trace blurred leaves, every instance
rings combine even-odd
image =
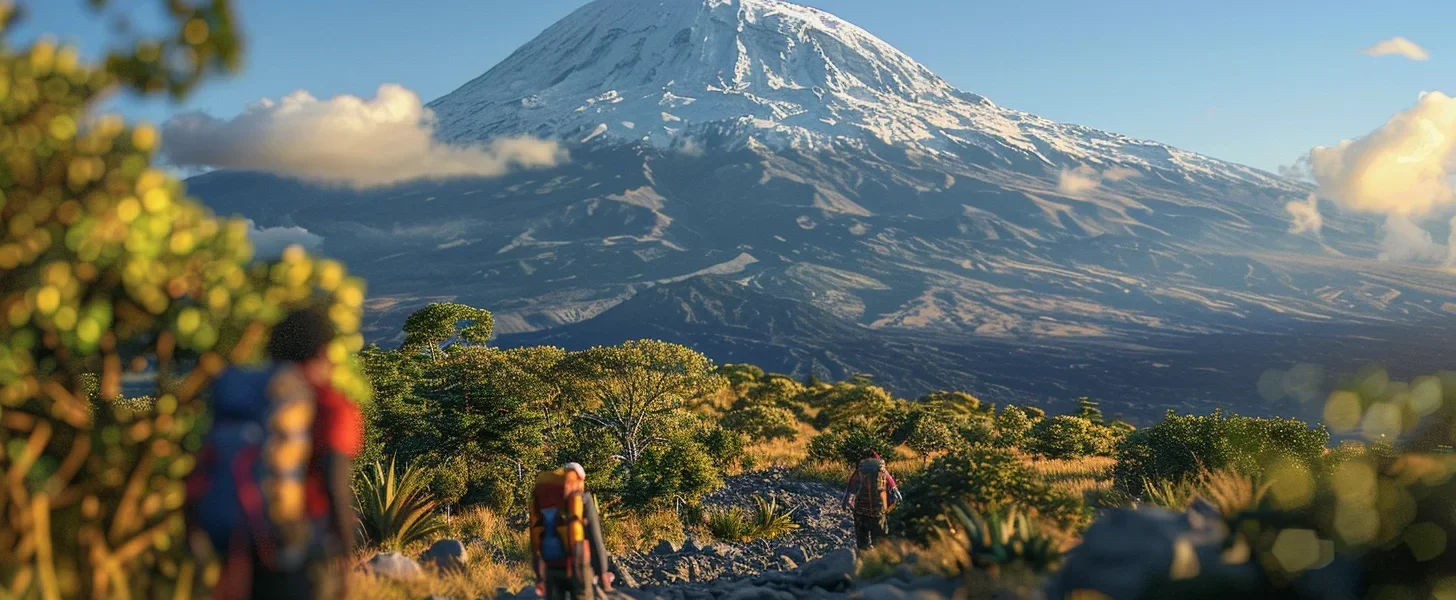
[[[326,303],[341,332],[329,355],[342,364],[362,345],[358,332],[364,285],[336,263],[311,259],[295,247],[274,264],[255,264],[245,222],[219,220],[186,194],[181,183],[151,165],[160,138],[149,126],[130,127],[115,116],[93,117],[89,110],[117,88],[181,97],[210,75],[235,69],[241,54],[228,1],[165,2],[171,33],[111,52],[102,65],[85,64],[76,50],[43,39],[26,48],[0,47],[0,299],[0,443],[5,481],[0,493],[0,587],[23,597],[94,596],[186,597],[207,574],[188,552],[180,510],[206,415],[197,395],[227,364],[254,359],[269,326],[288,309],[308,303]],[[155,368],[160,384],[149,402],[118,402],[124,371]],[[353,369],[337,369],[338,384],[357,399],[367,396],[367,387]],[[15,13],[10,2],[0,5],[6,35]]]

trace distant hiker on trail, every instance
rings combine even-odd
[[[594,597],[594,584],[598,584],[603,591],[610,591],[614,576],[608,569],[608,557],[601,532],[601,522],[594,497],[585,490],[585,470],[578,463],[568,463],[560,469],[539,473],[529,514],[532,555],[537,578],[536,592],[549,600],[589,600]]]
[[[886,515],[893,506],[899,503],[902,497],[896,483],[877,452],[871,451],[859,464],[857,468],[849,477],[843,502],[844,507],[852,509],[857,549],[864,550],[883,540],[887,535]]]
[[[213,425],[204,438],[197,468],[188,483],[190,525],[222,560],[222,570],[213,597],[225,600],[249,598],[284,599],[340,598],[346,596],[347,570],[337,563],[353,554],[356,519],[350,482],[350,462],[362,448],[363,414],[331,384],[332,367],[326,351],[335,334],[331,319],[322,311],[304,310],[291,313],[273,328],[267,350],[272,363],[258,367],[229,369],[214,382],[210,400]]]

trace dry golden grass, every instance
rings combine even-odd
[[[1098,479],[1111,479],[1112,471],[1117,462],[1114,457],[1090,456],[1073,459],[1050,459],[1026,457],[1027,464],[1048,481],[1071,480],[1091,478]]]
[[[1146,485],[1145,497],[1149,503],[1177,510],[1185,509],[1195,498],[1203,498],[1218,508],[1222,514],[1229,516],[1258,507],[1270,490],[1272,484],[1258,478],[1225,469],[1214,471],[1205,470],[1191,480],[1182,482],[1151,482]]]
[[[451,573],[441,573],[427,568],[424,576],[408,581],[395,581],[356,570],[350,573],[348,598],[355,600],[417,600],[433,594],[456,598],[475,598],[494,595],[496,590],[503,587],[515,592],[534,580],[527,565],[501,565],[485,560],[474,560],[464,571]]]
[[[798,426],[799,432],[794,440],[779,439],[752,444],[745,449],[746,455],[751,459],[751,463],[755,469],[763,469],[776,467],[785,468],[791,468],[799,464],[806,458],[808,441],[819,432],[811,425],[800,422]]]
[[[660,510],[646,515],[625,511],[602,515],[604,541],[609,553],[618,554],[636,550],[641,551],[649,550],[662,540],[667,540],[680,545],[686,538],[688,531],[676,512],[669,510]]]

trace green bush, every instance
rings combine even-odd
[[[1029,451],[1041,454],[1049,458],[1059,459],[1076,458],[1092,455],[1112,455],[1119,434],[1113,428],[1095,423],[1086,417],[1069,415],[1060,415],[1039,421],[1032,427],[1024,447]]]
[[[959,424],[955,433],[968,445],[994,444],[997,440],[997,433],[993,419],[982,417],[980,418],[971,418]]]
[[[466,494],[468,484],[462,471],[455,465],[447,465],[428,469],[428,488],[430,495],[443,505],[457,505]]]
[[[949,450],[957,445],[957,436],[944,421],[927,418],[921,418],[914,421],[904,441],[905,445],[917,452],[924,454]]]
[[[902,485],[904,501],[890,516],[895,531],[916,542],[925,542],[941,524],[949,505],[963,501],[974,510],[986,513],[1017,504],[1064,527],[1075,528],[1084,525],[1089,517],[1087,509],[1080,501],[1065,492],[1051,488],[1022,460],[1006,449],[983,446],[978,446],[956,451],[936,459],[925,470],[910,477]]]
[[[622,494],[623,501],[630,507],[639,509],[648,507],[671,508],[680,503],[690,503],[722,485],[721,472],[702,445],[689,442],[651,447],[641,455],[636,468],[631,473]]]
[[[711,458],[715,467],[721,470],[728,470],[736,468],[742,463],[745,456],[746,437],[741,433],[720,427],[715,425],[708,428],[708,432],[700,438],[704,449]]]
[[[1322,426],[1313,427],[1296,419],[1259,418],[1223,415],[1220,410],[1206,416],[1182,415],[1169,411],[1167,417],[1157,424],[1132,432],[1117,447],[1117,464],[1113,473],[1119,485],[1134,495],[1140,495],[1146,481],[1184,481],[1204,471],[1230,470],[1249,475],[1261,475],[1267,465],[1280,461],[1302,466],[1313,472],[1319,472],[1330,433]]]
[[[740,432],[756,441],[780,439],[793,440],[798,434],[797,418],[792,411],[776,406],[759,405],[755,404],[731,410],[725,414],[721,422],[724,428]]]
[[[808,451],[810,459],[841,461],[846,464],[856,464],[872,452],[877,452],[886,462],[900,457],[893,441],[877,428],[862,421],[855,421],[840,430],[833,430],[820,433],[810,440]]]
[[[996,443],[1004,447],[1021,447],[1025,442],[1034,424],[1025,409],[1015,406],[1005,406],[995,420]]]

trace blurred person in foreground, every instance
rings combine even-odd
[[[347,595],[347,569],[340,563],[353,555],[356,520],[350,483],[351,463],[363,444],[363,413],[332,384],[333,365],[328,356],[328,346],[335,336],[333,324],[324,311],[309,309],[292,312],[273,328],[267,348],[269,364],[229,369],[214,382],[210,401],[213,423],[205,438],[198,465],[189,484],[189,515],[193,530],[206,540],[223,564],[214,597],[226,600],[246,598],[287,599],[338,598]]]

